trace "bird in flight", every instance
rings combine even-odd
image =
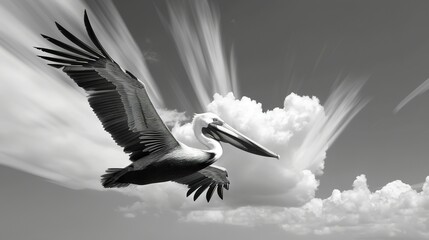
[[[88,102],[106,130],[118,145],[124,148],[124,152],[129,154],[130,165],[124,168],[109,168],[101,178],[102,185],[106,188],[116,188],[125,187],[131,184],[143,185],[162,182],[171,181],[187,185],[189,189],[186,196],[194,194],[194,201],[207,189],[206,198],[209,202],[215,190],[223,200],[223,189],[229,189],[229,181],[226,169],[212,164],[220,158],[223,152],[220,142],[229,143],[238,148],[254,154],[279,159],[278,155],[258,144],[231,127],[215,114],[211,113],[196,114],[192,121],[195,137],[208,148],[204,150],[190,147],[178,141],[171,133],[156,111],[145,89],[145,84],[128,71],[121,68],[109,55],[98,40],[85,10],[84,15],[84,22],[87,33],[95,48],[82,41],[56,22],[57,28],[74,46],[42,34],[44,38],[61,49],[59,50],[37,47],[35,48],[54,56],[38,56],[48,61],[50,66],[61,69],[80,87],[84,89],[88,95]]]

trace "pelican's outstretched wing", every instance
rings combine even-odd
[[[125,152],[130,154],[130,160],[135,161],[153,152],[164,150],[168,151],[175,148],[179,145],[157,113],[146,92],[144,84],[128,71],[124,71],[107,53],[98,40],[92,28],[85,10],[84,19],[87,32],[96,49],[83,42],[57,23],[56,24],[60,32],[77,47],[72,46],[42,34],[45,39],[67,51],[61,51],[43,48],[36,48],[40,50],[59,57],[39,56],[51,62],[51,66],[61,69],[88,93],[88,101],[101,122],[105,130],[110,133],[117,144],[123,147]]]
[[[187,196],[191,195],[195,190],[194,201],[208,188],[206,196],[207,201],[209,202],[213,194],[216,187],[217,187],[217,192],[220,198],[223,199],[223,188],[228,190],[230,182],[227,178],[228,176],[226,169],[224,168],[213,165],[211,165],[199,171],[182,178],[174,180],[174,181],[179,183],[188,185],[189,189],[187,193]]]

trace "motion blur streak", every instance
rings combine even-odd
[[[211,7],[208,1],[193,1],[191,5],[181,1],[170,1],[168,6],[170,21],[170,30],[173,36],[182,61],[189,77],[200,104],[203,109],[210,103],[214,92],[223,95],[233,91],[237,96],[237,82],[235,68],[234,55],[231,53],[229,69],[224,52],[220,30],[220,20],[219,15],[215,8]]]
[[[394,113],[398,113],[401,109],[413,99],[419,95],[422,94],[428,90],[429,90],[429,79],[428,79],[425,81],[414,90],[407,96],[395,107],[394,112]]]
[[[324,105],[324,114],[319,114],[316,118],[315,123],[305,137],[305,139],[292,159],[297,162],[294,165],[301,170],[308,169],[317,174],[321,174],[323,170],[323,165],[323,160],[328,149],[342,132],[344,129],[359,111],[368,103],[369,99],[362,99],[360,95],[361,90],[366,80],[362,80],[360,81],[344,81],[337,86],[331,94]]]

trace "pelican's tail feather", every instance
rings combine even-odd
[[[129,183],[122,183],[117,181],[121,176],[125,174],[129,171],[129,167],[125,167],[127,168],[109,168],[105,171],[107,172],[101,176],[101,182],[104,188],[119,188],[126,187],[130,185]]]

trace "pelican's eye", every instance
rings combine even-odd
[[[223,125],[223,122],[217,118],[213,118],[212,121],[213,124],[218,125]]]

